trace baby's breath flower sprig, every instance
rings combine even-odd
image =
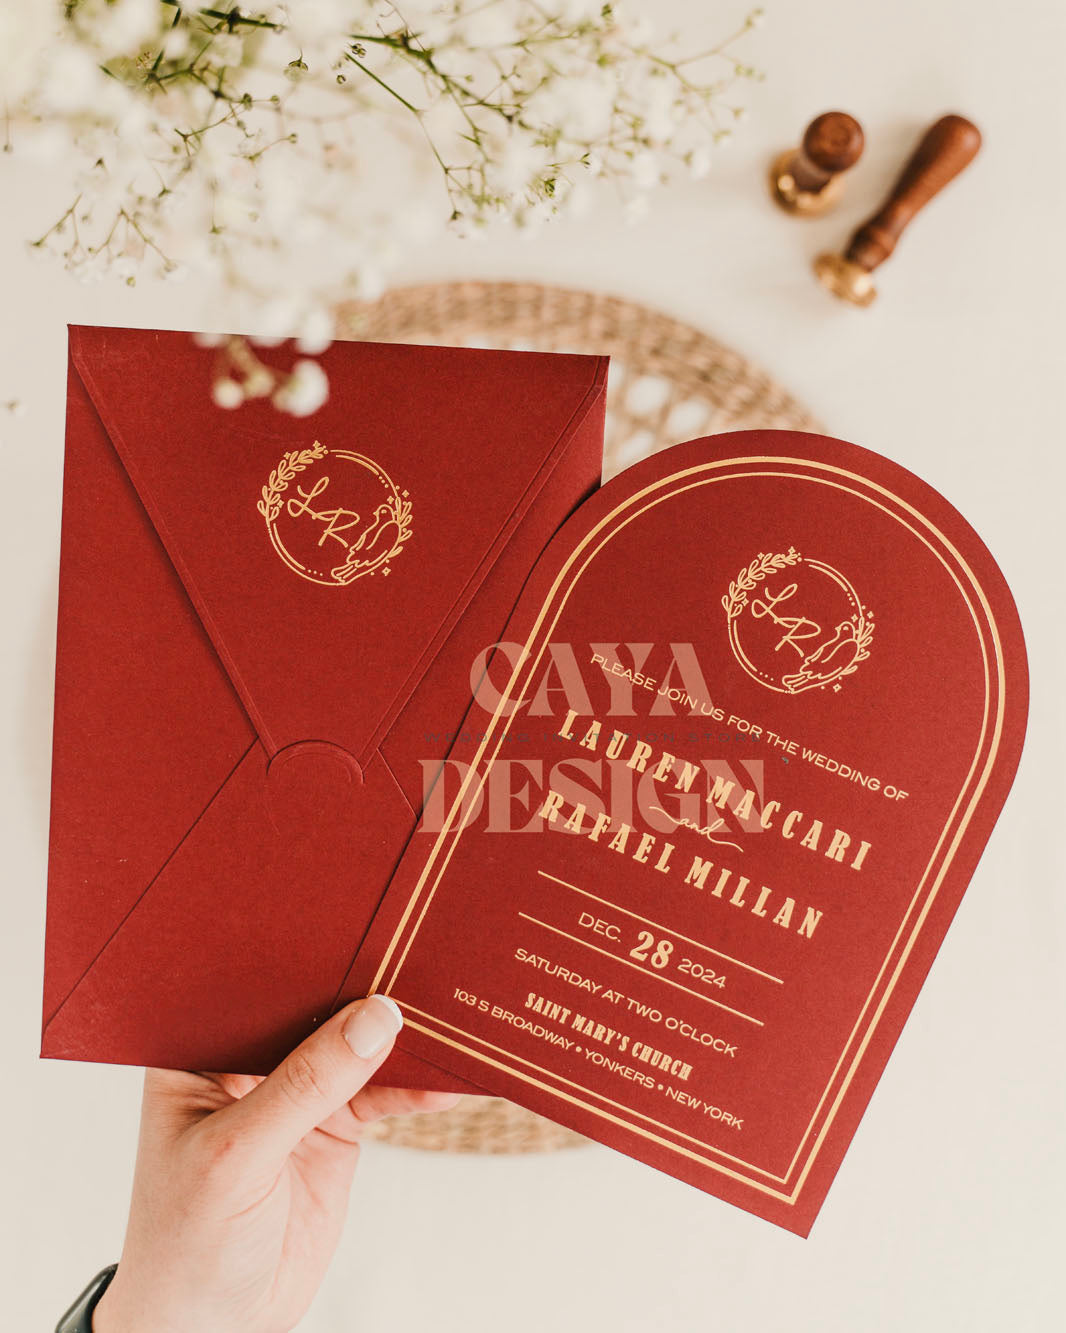
[[[762,77],[734,48],[762,16],[754,9],[737,33],[694,52],[676,38],[658,42],[641,7],[599,0],[300,0],[243,6],[220,0],[205,6],[170,0],[66,0],[0,8],[0,104],[5,108],[4,148],[39,157],[70,175],[72,204],[32,242],[35,252],[57,255],[83,281],[109,275],[131,284],[143,273],[179,279],[189,269],[208,276],[226,298],[227,318],[272,338],[297,335],[307,350],[322,347],[332,331],[332,312],[342,300],[373,298],[408,251],[445,226],[469,235],[505,224],[530,230],[581,204],[592,181],[611,182],[633,212],[652,189],[678,171],[700,178],[742,111],[735,94],[743,82]],[[304,409],[322,389],[303,370],[300,393],[268,391],[286,411]],[[227,406],[254,395],[228,371],[219,377]]]
[[[309,358],[297,359],[291,370],[281,371],[267,364],[258,354],[248,339],[243,336],[200,334],[195,339],[203,346],[216,348],[212,395],[217,406],[230,410],[256,399],[269,398],[278,409],[297,416],[312,415],[328,398],[328,381],[320,362]]]

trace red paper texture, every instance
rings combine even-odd
[[[606,362],[602,358],[338,343],[321,358],[330,380],[329,402],[310,419],[286,417],[261,400],[229,414],[210,400],[214,353],[182,333],[72,327],[60,582],[43,1050],[50,1057],[263,1073],[328,1013],[470,700],[472,658],[498,635],[533,564],[560,523],[599,482]],[[461,1086],[439,1071],[397,1054],[378,1079],[415,1086]]]
[[[804,1236],[809,1230],[1006,797],[1022,745],[1028,689],[1023,642],[1012,599],[991,557],[958,512],[914,476],[870,452],[824,437],[767,431],[718,436],[671,449],[612,480],[569,520],[541,560],[504,635],[507,641],[452,753],[433,819],[413,840],[360,955],[346,994],[381,988],[403,1005],[405,1049]]]

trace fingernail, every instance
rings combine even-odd
[[[379,1053],[399,1032],[403,1024],[403,1017],[399,1006],[388,996],[378,994],[366,998],[347,1020],[343,1026],[342,1033],[355,1055],[362,1059],[370,1059]]]

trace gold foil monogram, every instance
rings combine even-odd
[[[273,470],[256,506],[265,521],[273,548],[288,567],[305,579],[328,586],[345,586],[366,575],[390,573],[390,561],[400,554],[411,535],[412,504],[407,490],[400,491],[382,467],[364,455],[344,450],[331,450],[316,440],[310,449],[288,451]]]
[[[740,665],[754,679],[770,690],[791,694],[829,687],[839,692],[841,679],[854,672],[868,656],[874,628],[874,617],[862,603],[848,579],[824,562],[803,556],[791,546],[786,553],[760,553],[733,580],[721,602],[726,613],[730,645]]]

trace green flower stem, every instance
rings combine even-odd
[[[345,52],[345,59],[353,64],[414,115],[421,120],[422,114],[420,109],[416,107],[360,60],[357,56],[350,52]]]
[[[165,271],[172,271],[176,266],[143,229],[134,217],[124,209],[119,209],[118,218],[125,221],[130,228],[135,232],[145,246],[153,251],[163,262]]]
[[[196,8],[194,12],[200,16],[217,20],[224,22],[231,31],[238,25],[255,27],[272,30],[278,30],[281,25],[265,19],[242,14],[235,6],[231,11],[203,8]],[[182,0],[161,0],[162,3],[177,9],[179,19],[182,6]]]
[[[209,129],[228,144],[231,154],[253,164],[281,143],[304,143],[303,129],[331,144],[327,123],[386,113],[378,88],[415,119],[442,179],[452,218],[479,225],[508,213],[519,223],[557,209],[594,156],[625,198],[636,158],[650,150],[665,161],[693,165],[689,141],[709,146],[730,132],[723,123],[737,113],[721,99],[736,80],[760,77],[732,53],[730,45],[755,24],[758,10],[724,42],[689,56],[673,42],[657,50],[614,21],[609,3],[587,20],[563,21],[541,0],[522,0],[522,22],[509,38],[467,60],[459,27],[424,39],[403,15],[404,0],[391,0],[374,33],[334,32],[306,52],[295,53],[299,35],[253,8],[263,0],[247,0],[247,13],[233,0],[161,0],[171,10],[148,49],[116,54],[103,71],[153,105],[153,138],[145,144],[145,163],[159,176],[158,200],[190,181],[213,196],[220,186],[210,172],[199,172],[200,147]],[[122,207],[94,205],[95,187],[86,183],[84,193],[34,245],[63,250],[71,269],[127,252],[142,263],[152,251],[169,271],[175,266],[151,238],[164,227],[154,200],[129,191]],[[614,78],[604,132],[589,139],[540,111],[540,90],[562,86],[572,72]],[[653,75],[682,131],[651,139],[642,87]],[[233,266],[228,248],[242,242],[241,226],[225,237],[216,217],[211,221],[212,259],[225,281],[251,289],[250,279]],[[532,153],[520,184],[496,183],[496,133]],[[290,88],[305,71],[313,86],[348,83],[342,101],[319,104]],[[93,48],[89,5],[67,0],[66,13],[75,40]],[[270,98],[241,94],[245,66],[279,81]],[[0,104],[7,132],[0,128],[0,152],[23,121]],[[107,174],[112,151],[91,138],[94,167]],[[457,18],[478,12],[488,0],[466,0],[446,7]],[[456,113],[438,135],[430,114],[450,102]],[[723,62],[707,74],[693,67],[713,57]],[[176,30],[185,49],[179,54],[166,45]],[[347,65],[357,66],[368,83],[348,77]],[[96,120],[89,107],[85,122],[93,130]]]
[[[83,196],[79,194],[72,203],[50,228],[45,231],[40,237],[30,243],[33,248],[40,248],[49,237],[62,228],[68,218],[73,220],[76,234],[77,229],[76,224],[75,211]]]

